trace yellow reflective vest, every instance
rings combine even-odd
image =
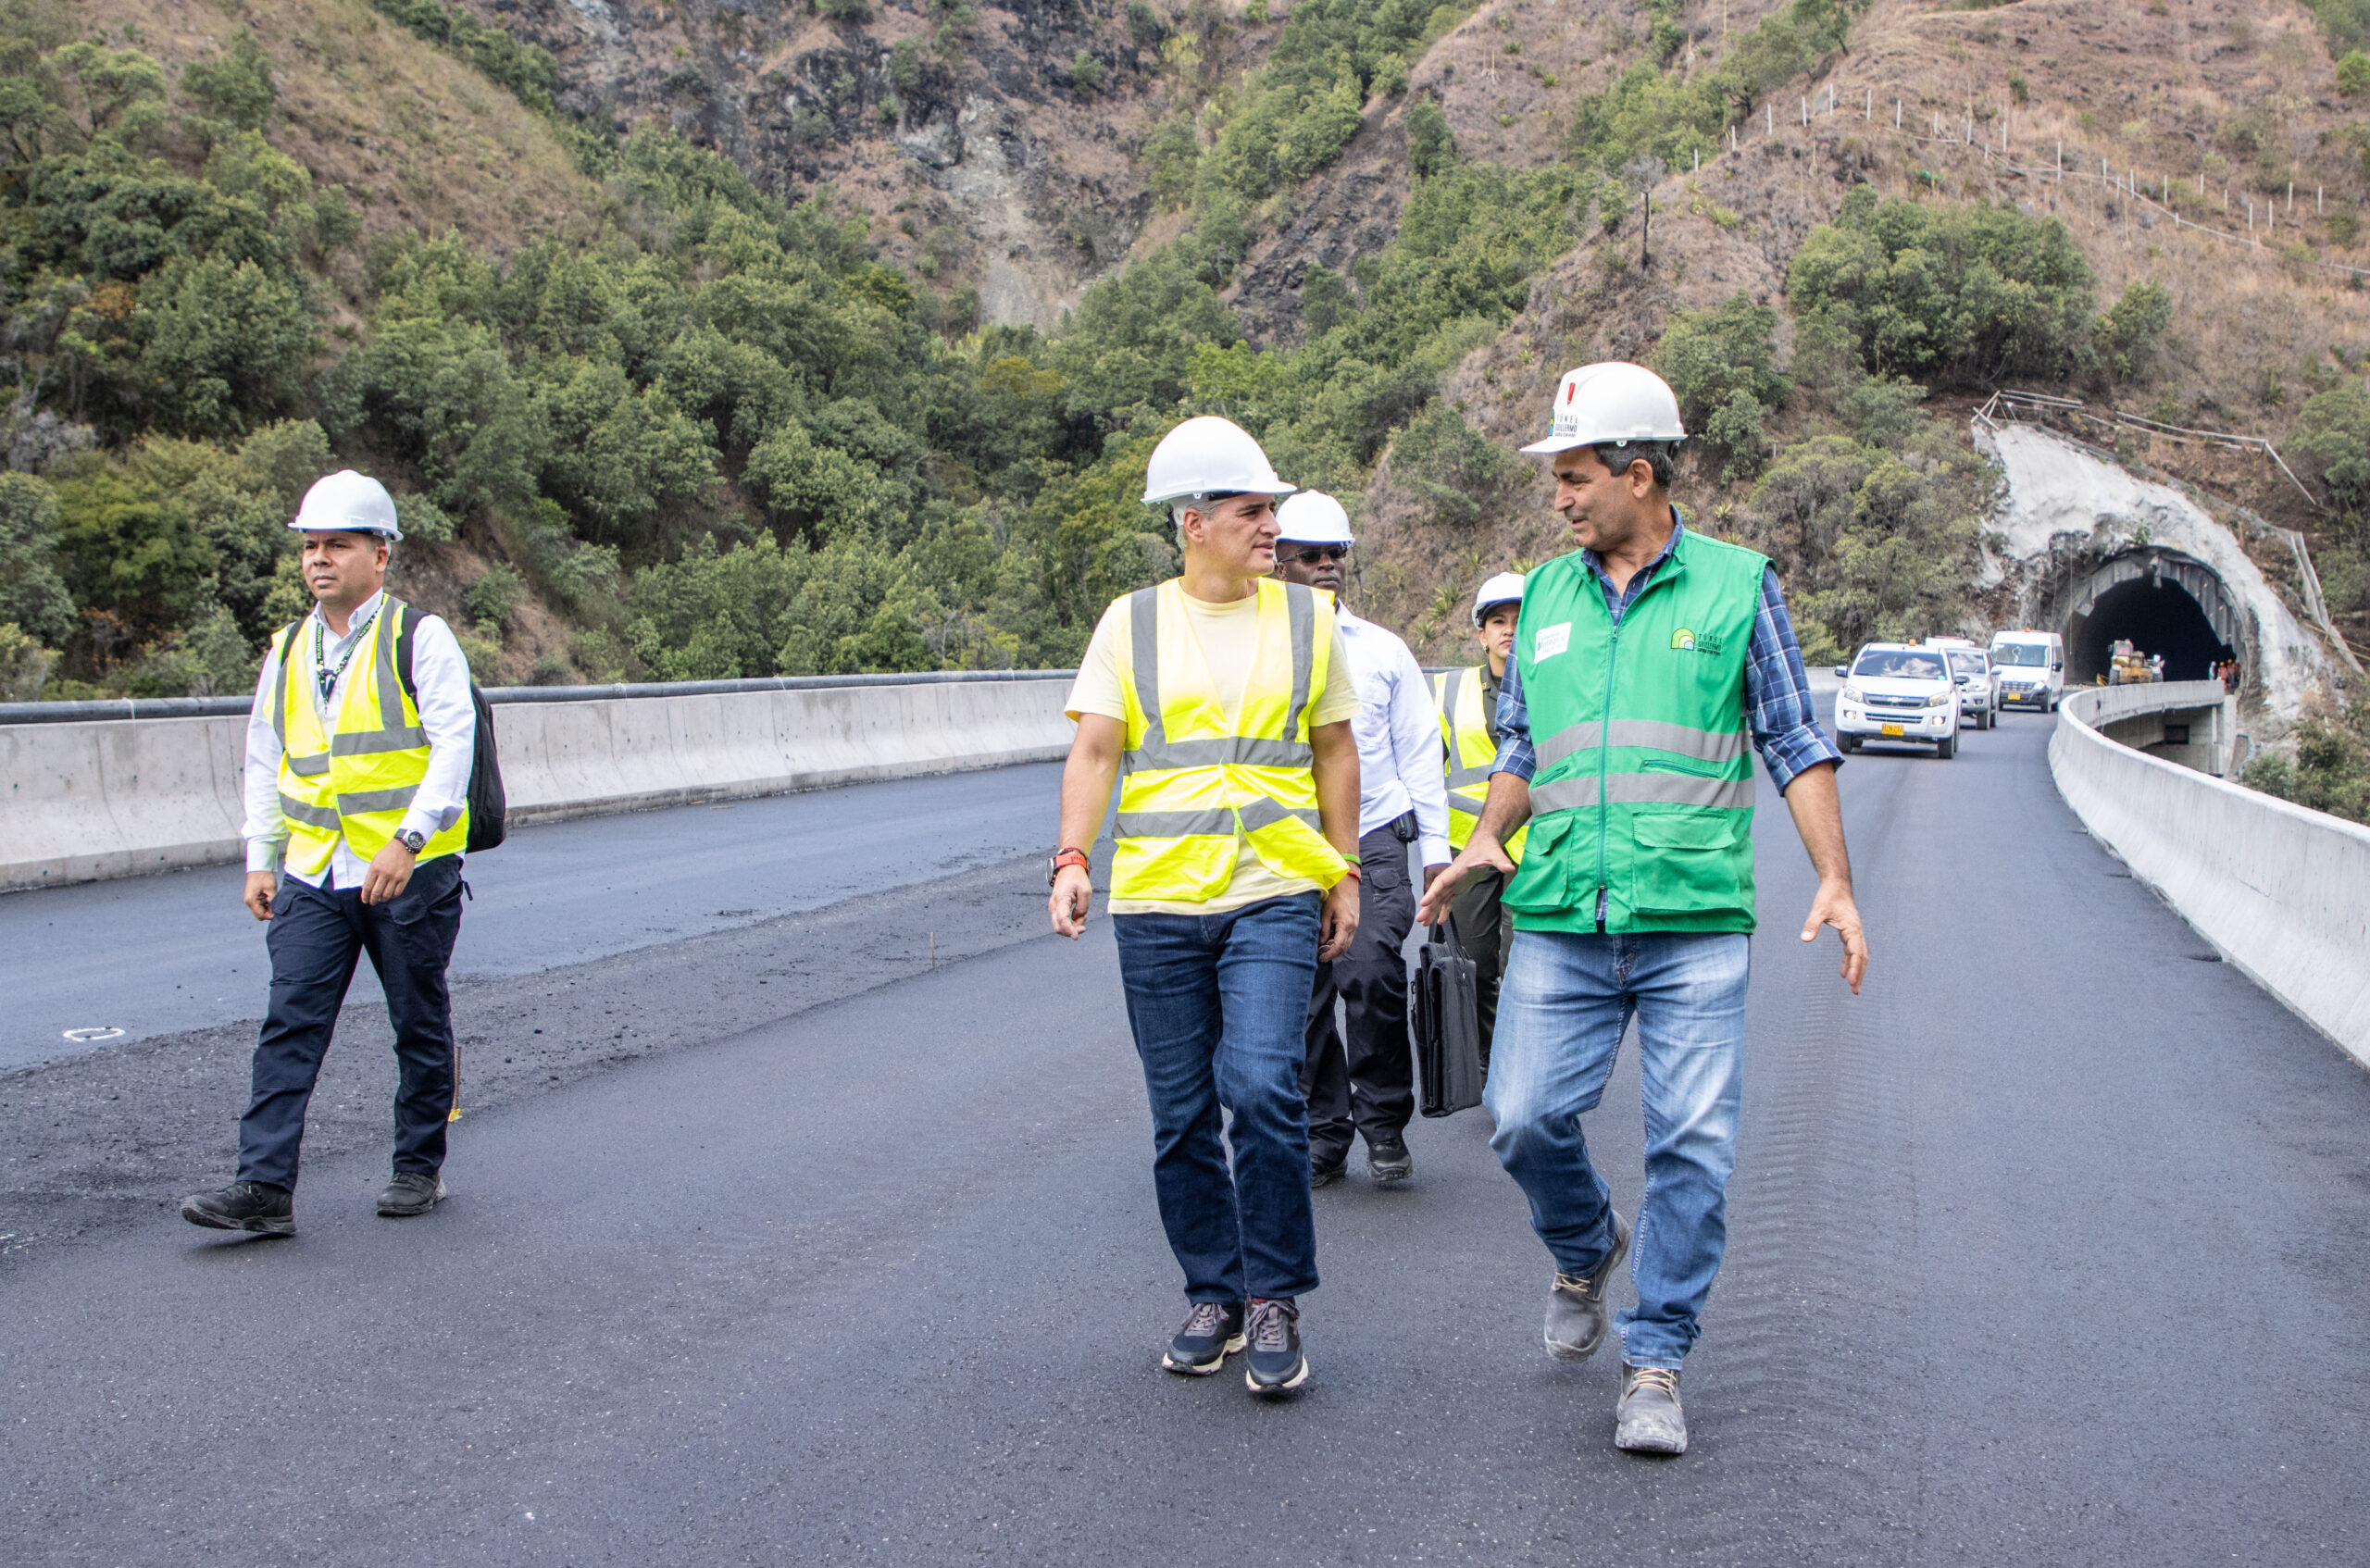
[[[1200,902],[1227,890],[1244,841],[1268,871],[1330,889],[1343,875],[1346,864],[1321,832],[1311,742],[1311,709],[1327,687],[1335,611],[1330,596],[1266,578],[1257,582],[1256,649],[1237,716],[1229,722],[1194,633],[1179,579],[1136,591],[1124,600],[1129,625],[1115,652],[1127,713],[1110,893],[1114,899]]]
[[[415,704],[397,674],[394,650],[405,617],[417,615],[405,602],[382,594],[380,610],[353,657],[331,733],[324,731],[321,713],[304,683],[315,678],[307,649],[318,616],[299,620],[283,638],[273,704],[275,730],[281,753],[279,786],[281,809],[291,828],[284,864],[309,877],[326,869],[342,835],[356,856],[369,861],[397,832],[427,770],[431,749]],[[418,858],[421,862],[460,852],[467,842],[468,813],[466,803],[453,825],[430,839]]]
[[[1485,803],[1497,748],[1491,740],[1484,703],[1485,675],[1480,666],[1444,672],[1433,676],[1433,691],[1445,744],[1451,847],[1460,852],[1467,845]],[[1502,845],[1511,860],[1520,865],[1528,827],[1519,829]]]

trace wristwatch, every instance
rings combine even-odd
[[[1060,871],[1066,866],[1073,865],[1091,872],[1091,862],[1085,852],[1073,848],[1065,848],[1051,858],[1049,865],[1049,887],[1057,881]]]
[[[428,840],[425,834],[416,829],[406,829],[394,834],[395,840],[405,846],[416,859],[422,852]]]

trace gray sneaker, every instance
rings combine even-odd
[[[1675,1369],[1637,1367],[1624,1363],[1621,1372],[1621,1390],[1617,1406],[1615,1447],[1629,1452],[1676,1455],[1685,1453],[1689,1437],[1678,1394],[1679,1372]]]
[[[1608,1322],[1606,1292],[1615,1271],[1627,1256],[1631,1234],[1617,1213],[1614,1213],[1614,1243],[1592,1273],[1578,1278],[1557,1273],[1551,1289],[1551,1300],[1545,1322],[1544,1341],[1549,1353],[1559,1361],[1578,1363],[1592,1355],[1605,1338]]]

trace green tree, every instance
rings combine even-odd
[[[57,499],[50,484],[29,474],[0,473],[0,621],[39,642],[54,647],[64,641],[76,628],[76,604],[55,564],[60,516]]]
[[[2304,457],[2322,485],[2328,501],[2358,541],[2370,542],[2370,394],[2358,385],[2319,393],[2305,403],[2291,447]]]

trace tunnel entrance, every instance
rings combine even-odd
[[[2173,552],[2143,551],[2114,557],[2093,572],[2071,604],[2064,630],[2067,686],[2091,684],[2109,672],[2114,642],[2127,639],[2141,654],[2163,655],[2165,680],[2209,679],[2218,661],[2242,657],[2240,630],[2235,609],[2216,573],[2202,563]]]

